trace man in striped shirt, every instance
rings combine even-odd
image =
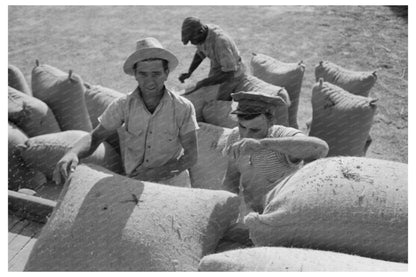
[[[185,46],[189,41],[198,48],[196,51],[190,66],[188,72],[180,75],[179,80],[183,83],[185,79],[189,78],[196,69],[207,56],[210,60],[210,71],[208,77],[198,82],[194,88],[184,94],[189,94],[202,87],[220,84],[219,91],[217,97],[218,100],[231,100],[231,93],[238,83],[240,78],[246,73],[246,68],[242,61],[239,51],[233,39],[218,26],[211,24],[203,24],[198,18],[192,17],[188,17],[183,21],[182,30],[182,41]]]
[[[264,199],[266,195],[276,184],[299,168],[304,160],[312,160],[324,157],[328,154],[328,144],[319,138],[306,136],[296,129],[279,125],[273,125],[273,112],[275,108],[281,101],[278,96],[271,96],[258,92],[240,92],[232,94],[233,100],[238,102],[238,107],[232,113],[237,115],[238,125],[228,139],[225,151],[229,158],[228,166],[223,184],[226,189],[235,193],[242,192],[247,208],[262,214],[264,207]]]

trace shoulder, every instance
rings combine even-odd
[[[191,101],[175,92],[171,91],[173,90],[166,89],[169,96],[174,103],[176,105],[183,108],[189,107],[193,107],[193,105]]]
[[[300,130],[290,127],[288,127],[280,125],[273,125],[270,130],[268,136],[271,137],[286,137],[298,135],[303,135],[303,134]]]

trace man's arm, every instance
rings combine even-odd
[[[318,159],[326,156],[329,148],[326,142],[321,139],[314,137],[306,136],[302,134],[298,134],[290,137],[270,138],[266,138],[258,140],[245,138],[233,144],[228,150],[228,154],[233,158],[237,158],[241,155],[253,153],[261,149],[267,149],[286,154],[292,159],[308,160],[307,161]]]
[[[228,161],[227,168],[224,179],[222,185],[225,190],[238,194],[239,192],[239,188],[240,174],[236,166],[235,162],[230,159]]]
[[[235,72],[234,71],[226,72],[221,71],[216,73],[210,77],[204,79],[198,82],[195,87],[194,90],[198,89],[202,87],[214,85],[222,83],[227,80],[233,77],[233,76]]]
[[[188,79],[196,69],[202,62],[205,58],[206,57],[201,56],[198,51],[196,52],[195,52],[194,56],[188,71],[187,73],[182,73],[179,78],[180,82],[183,83],[185,79]]]
[[[53,176],[54,181],[58,184],[62,184],[62,177],[65,181],[73,170],[74,171],[79,162],[79,160],[89,156],[96,150],[100,143],[113,133],[113,131],[109,131],[104,128],[100,123],[91,133],[89,133],[78,140],[74,145],[60,160],[57,164],[54,171]]]

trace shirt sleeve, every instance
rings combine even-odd
[[[126,98],[123,97],[116,99],[105,109],[103,113],[98,119],[98,120],[103,127],[107,130],[115,130],[119,128],[124,122],[124,107],[125,99]]]
[[[223,37],[221,37],[216,43],[215,48],[215,52],[216,58],[221,67],[222,72],[233,72],[237,71],[239,67],[238,62],[239,57],[235,56],[236,51],[233,51],[234,46],[233,45],[227,38]]]
[[[279,137],[289,137],[299,135],[301,135],[306,136],[300,130],[290,127],[278,126],[280,127],[276,128],[272,134],[272,137],[278,138]],[[290,156],[286,154],[285,155],[285,159],[288,165],[289,164],[291,166],[297,166],[303,161],[299,159],[294,159]]]
[[[196,113],[194,107],[191,102],[185,102],[184,109],[181,109],[180,118],[179,117],[180,124],[179,129],[179,133],[181,136],[186,134],[192,131],[200,129],[196,119]]]

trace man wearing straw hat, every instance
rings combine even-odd
[[[273,113],[281,101],[280,96],[273,96],[258,92],[239,92],[231,94],[234,101],[238,102],[237,108],[232,113],[237,115],[238,125],[229,136],[224,153],[229,157],[228,166],[223,184],[226,189],[235,193],[242,192],[247,209],[262,213],[264,206],[264,200],[266,195],[276,184],[299,168],[304,160],[310,161],[326,156],[328,152],[328,144],[319,138],[306,136],[296,129],[279,125],[273,125]]]
[[[197,47],[197,48],[190,66],[188,72],[180,75],[179,80],[183,83],[185,79],[189,78],[193,72],[207,56],[210,60],[210,71],[208,77],[198,82],[194,88],[185,92],[185,94],[189,94],[202,87],[221,84],[218,91],[217,100],[231,100],[230,95],[246,71],[246,67],[242,61],[239,51],[233,39],[218,26],[211,24],[203,24],[197,17],[188,17],[183,21],[182,28],[182,41],[185,46],[189,42]]]
[[[187,169],[197,161],[197,145],[196,130],[199,128],[196,119],[194,107],[190,101],[172,92],[165,87],[165,81],[178,64],[177,58],[169,51],[163,48],[160,42],[154,38],[150,37],[137,41],[136,51],[129,56],[123,66],[124,72],[129,75],[134,76],[138,83],[138,87],[132,92],[112,102],[99,118],[99,125],[87,136],[81,139],[75,145],[58,163],[54,175],[55,182],[61,183],[61,177],[66,179],[69,173],[75,169],[80,159],[84,158],[93,153],[100,143],[117,129],[120,135],[121,152],[126,175],[132,178],[144,181],[149,181],[178,186],[190,186],[189,175]]]

